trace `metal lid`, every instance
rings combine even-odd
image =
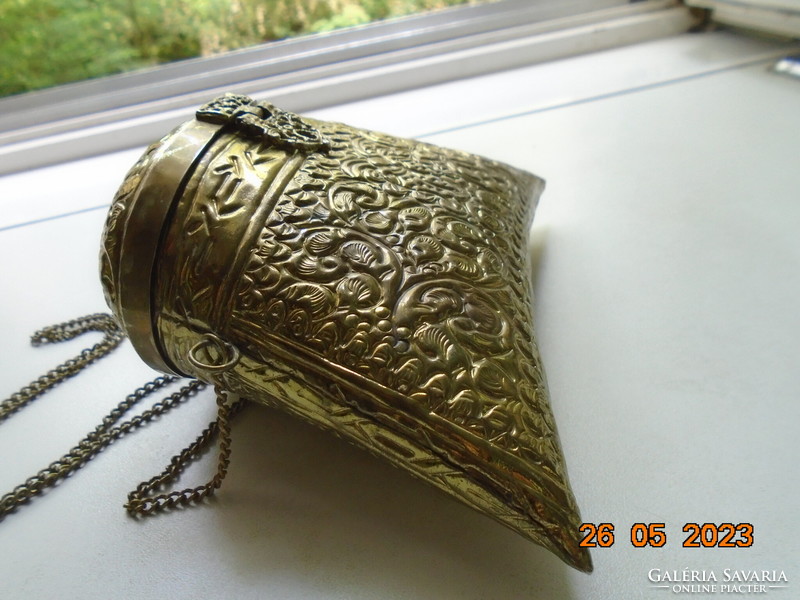
[[[183,124],[147,151],[140,161],[127,176],[111,207],[104,232],[101,273],[106,299],[137,352],[148,365],[162,372],[174,373],[158,349],[152,309],[153,274],[163,230],[167,227],[173,205],[179,200],[183,187],[194,167],[222,127],[218,124],[192,120]]]
[[[163,372],[175,373],[175,369],[159,349],[153,300],[154,268],[158,259],[159,247],[165,235],[176,204],[195,168],[212,143],[225,131],[278,148],[302,154],[326,148],[331,144],[313,125],[297,115],[279,109],[268,103],[235,94],[226,94],[199,108],[195,119],[187,122],[149,148],[128,174],[112,203],[104,231],[101,258],[101,277],[107,301],[138,353],[148,365]]]

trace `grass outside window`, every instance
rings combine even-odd
[[[200,56],[206,56],[280,39],[365,24],[370,22],[459,5],[480,3],[487,0],[104,0],[0,0],[0,97]]]

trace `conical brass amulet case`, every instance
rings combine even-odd
[[[535,205],[544,183],[533,175],[478,156],[338,124],[306,119],[244,96],[226,95],[200,108],[195,117],[149,148],[127,176],[112,203],[104,233],[101,271],[107,301],[143,359],[155,369],[201,379],[252,400],[280,408],[334,432],[420,478],[545,547],[579,570],[591,571],[589,551],[579,546],[580,515],[570,488],[533,333],[527,238]]]

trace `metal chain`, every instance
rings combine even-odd
[[[216,387],[218,418],[209,424],[193,443],[173,458],[163,472],[147,481],[139,484],[136,489],[129,493],[125,507],[131,515],[147,516],[163,510],[195,504],[212,495],[221,485],[229,467],[231,438],[230,419],[241,411],[245,405],[244,399],[236,399],[231,405],[227,405],[224,393],[220,388]],[[176,481],[187,466],[199,457],[217,434],[220,438],[219,444],[218,469],[212,480],[201,486],[163,494],[149,495],[162,488],[167,484]]]
[[[11,415],[68,378],[72,377],[89,365],[108,354],[120,344],[125,336],[112,316],[108,314],[97,313],[41,329],[31,336],[31,345],[36,346],[69,340],[88,331],[98,331],[104,334],[103,340],[90,348],[84,350],[77,356],[64,362],[10,396],[0,404],[0,423]]]
[[[163,376],[151,381],[130,394],[107,415],[98,426],[62,457],[52,463],[0,498],[0,521],[7,515],[79,469],[110,444],[128,433],[148,423],[155,418],[167,412],[205,387],[202,382],[193,382],[154,405],[150,409],[115,427],[114,426],[125,413],[147,396],[177,379],[172,376]]]
[[[128,497],[126,508],[130,514],[146,516],[166,509],[193,504],[213,494],[226,475],[230,457],[230,418],[241,411],[245,402],[239,398],[229,407],[221,390],[217,388],[218,416],[191,445],[174,457],[163,473],[139,485]],[[194,380],[131,419],[117,424],[124,414],[146,397],[179,378],[166,374],[147,383],[130,394],[103,418],[102,422],[61,458],[55,461],[0,498],[0,520],[76,471],[113,442],[177,407],[205,388],[205,383]],[[88,331],[102,331],[105,335],[103,341],[65,362],[0,403],[0,422],[59,383],[115,349],[124,338],[124,334],[110,314],[94,314],[43,329],[31,336],[33,346],[68,340]],[[184,469],[200,456],[219,433],[220,449],[217,472],[212,480],[203,486],[151,497],[145,495],[168,483],[175,481]]]

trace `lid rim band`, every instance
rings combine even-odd
[[[122,325],[136,351],[149,366],[163,372],[180,375],[161,351],[154,324],[153,303],[153,277],[163,234],[169,223],[169,217],[197,163],[224,128],[219,125],[192,120],[186,122],[172,133],[153,159],[151,168],[144,174],[128,212],[120,243],[118,307]]]

